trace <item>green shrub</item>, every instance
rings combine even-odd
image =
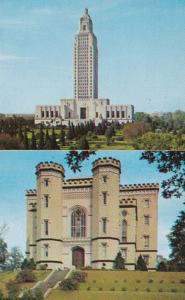
[[[79,286],[78,282],[75,280],[71,278],[69,278],[64,280],[59,284],[59,286],[60,288],[65,291],[76,290],[78,290]]]
[[[159,283],[161,284],[165,281],[162,280],[161,279]]]
[[[135,288],[135,291],[139,291],[139,288]]]
[[[102,291],[104,289],[101,287],[99,287],[99,291]]]
[[[17,275],[15,279],[16,282],[19,283],[30,282],[34,282],[36,281],[36,277],[32,271],[33,270],[26,269],[21,271],[17,274]]]
[[[39,264],[39,269],[42,270],[47,270],[47,266],[49,265],[46,264],[41,264],[40,266]]]
[[[20,299],[25,300],[44,300],[44,297],[42,291],[39,289],[35,289],[33,290],[29,290],[24,292],[22,298]]]
[[[138,280],[137,279],[137,283],[140,283],[142,281]]]
[[[90,285],[89,287],[88,285],[87,290],[90,291],[91,289]]]
[[[0,300],[3,300],[4,298],[2,290],[0,288]]]
[[[80,272],[76,271],[75,273],[74,271],[71,277],[73,279],[77,281],[78,282],[85,282],[86,281],[87,273],[85,272]]]
[[[127,288],[126,287],[122,287],[121,291],[122,290],[123,291],[127,291]]]
[[[113,287],[109,289],[111,290],[109,291],[115,291],[115,288]]]
[[[185,284],[185,279],[181,279],[180,282],[181,284]]]
[[[153,279],[149,279],[148,282],[149,283],[153,283]]]
[[[151,291],[150,288],[147,288],[146,291],[149,292]]]
[[[96,283],[96,280],[93,280],[93,283]]]
[[[163,292],[163,289],[161,288],[157,291],[162,292]]]
[[[177,293],[177,289],[176,288],[172,288],[171,291],[173,293]]]

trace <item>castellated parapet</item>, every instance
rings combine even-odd
[[[31,189],[26,191],[27,204],[27,258],[34,258],[38,266],[44,264],[51,268],[70,268],[73,264],[77,267],[90,266],[93,268],[112,268],[116,255],[120,250],[125,260],[126,269],[133,270],[138,257],[141,254],[146,261],[149,270],[155,270],[157,249],[157,223],[158,199],[159,185],[155,183],[129,184],[120,184],[121,165],[120,161],[111,157],[104,157],[94,161],[92,165],[92,177],[83,177],[64,179],[65,171],[62,165],[54,162],[41,162],[36,167],[36,171],[37,189]]]

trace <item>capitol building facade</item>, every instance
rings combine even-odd
[[[74,98],[70,99],[61,99],[58,105],[40,105],[36,106],[35,117],[35,124],[53,125],[54,126],[61,124],[68,125],[69,121],[75,125],[80,123],[84,123],[90,120],[94,121],[96,125],[105,120],[109,122],[115,121],[122,123],[132,122],[134,117],[134,105],[121,104],[123,105],[110,104],[110,100],[107,98],[104,99],[98,98],[98,54],[97,39],[93,31],[93,23],[87,9],[86,8],[83,15],[80,19],[80,27],[79,32],[75,35],[74,50],[74,65],[73,69],[74,77]]]
[[[86,178],[82,177],[65,179],[65,171],[62,165],[52,162],[45,162],[39,163],[36,167],[36,189],[27,190],[26,194],[27,204],[27,256],[30,260],[32,257],[38,266],[45,264],[50,269],[61,268],[59,269],[75,267],[80,268],[87,266],[100,269],[103,268],[112,269],[117,252],[121,252],[125,260],[125,267],[129,270],[134,270],[137,260],[140,255],[145,259],[148,270],[155,270],[156,266],[157,244],[158,210],[158,199],[159,185],[155,183],[131,184],[120,184],[121,164],[119,160],[109,157],[103,157],[95,160],[92,165],[92,176]]]

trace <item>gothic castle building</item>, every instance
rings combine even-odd
[[[40,105],[36,107],[35,118],[35,124],[53,125],[53,126],[61,124],[68,125],[69,121],[75,125],[79,123],[84,123],[90,120],[94,121],[96,125],[104,120],[111,121],[117,121],[121,123],[133,122],[134,110],[133,105],[111,105],[109,99],[102,99],[98,98],[98,54],[97,39],[93,31],[93,24],[86,8],[84,14],[80,20],[80,29],[78,33],[75,37],[74,48],[74,66],[73,70],[74,74],[74,99],[61,99],[59,105],[47,106],[49,105]]]
[[[36,167],[37,189],[26,191],[27,203],[27,256],[34,259],[38,266],[42,264],[47,264],[48,268],[69,268],[73,265],[77,267],[90,266],[93,268],[112,268],[116,255],[120,250],[125,260],[125,265],[127,269],[134,270],[138,255],[142,255],[147,264],[148,270],[154,270],[156,265],[157,245],[157,225],[158,199],[159,185],[154,183],[121,185],[120,180],[121,166],[120,161],[113,158],[98,158],[92,165],[92,177],[84,178],[69,179],[65,180],[65,171],[62,165],[52,162],[39,163]]]

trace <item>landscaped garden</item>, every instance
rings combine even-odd
[[[48,296],[48,300],[96,300],[159,300],[185,300],[185,272],[151,272],[129,271],[103,271],[93,270],[91,271],[84,271],[88,274],[84,282],[79,283],[79,288],[75,291],[63,291],[59,288],[55,290]]]

